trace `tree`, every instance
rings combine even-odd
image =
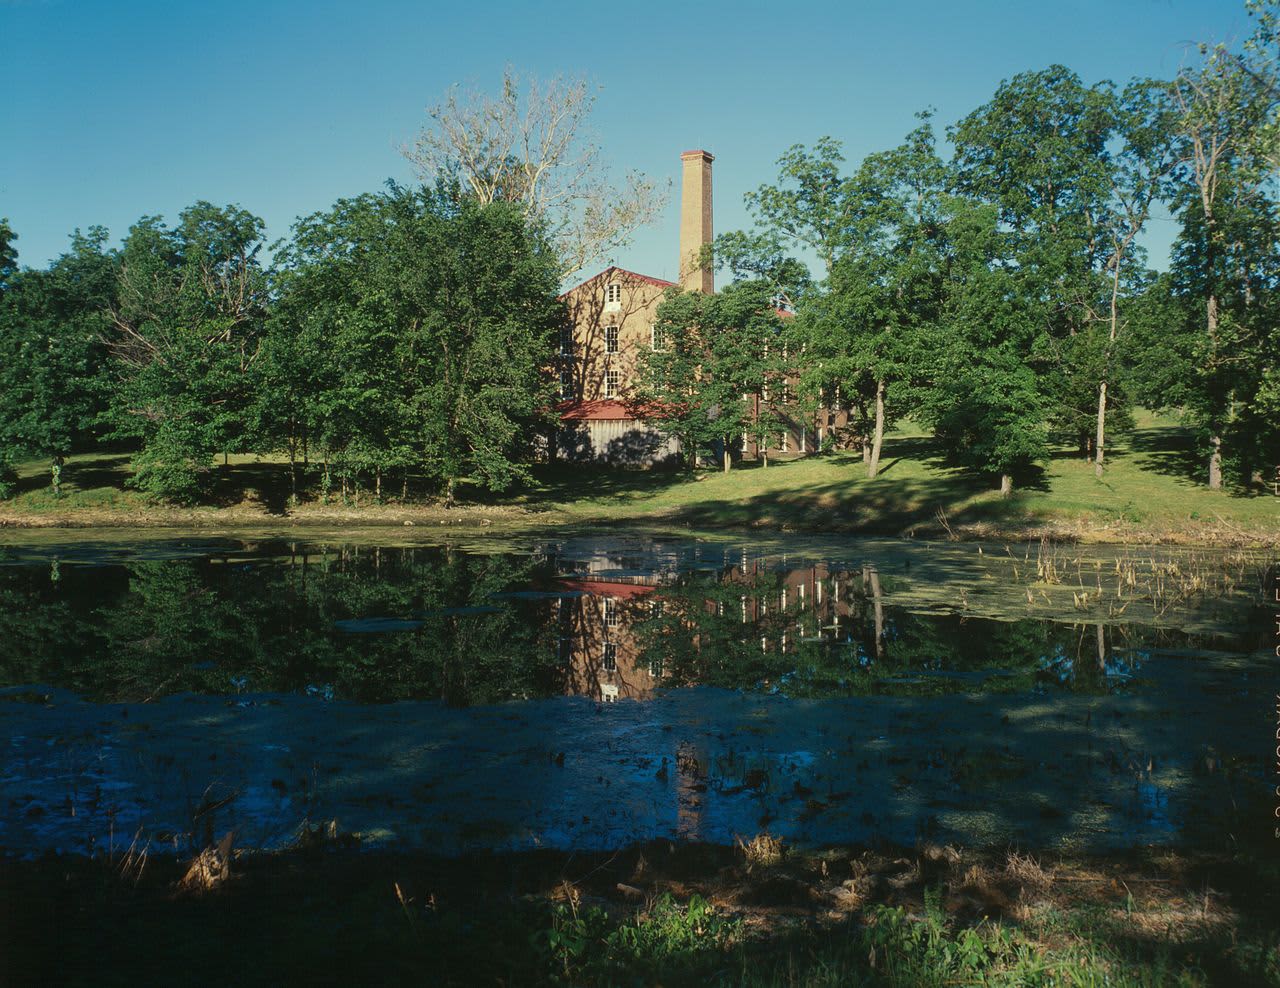
[[[661,432],[679,439],[690,468],[697,464],[698,451],[716,449],[726,470],[730,466],[732,445],[744,432],[760,439],[779,430],[781,424],[783,323],[772,303],[771,286],[759,281],[736,283],[717,295],[670,290],[656,312],[655,332],[661,346],[646,355],[636,392],[631,398],[634,409]]]
[[[922,410],[955,459],[973,468],[999,476],[1001,495],[1012,493],[1014,479],[1047,455],[1046,423],[1048,399],[1033,368],[1026,362],[1037,331],[1037,303],[1027,298],[1018,272],[1007,265],[1009,233],[1000,227],[997,207],[957,197],[948,203],[946,274],[942,309],[925,370],[931,385],[924,393]]]
[[[267,282],[258,258],[262,245],[263,220],[236,206],[218,207],[201,201],[181,213],[177,227],[167,228],[160,217],[145,217],[132,227],[121,251],[117,300],[112,309],[111,346],[119,379],[114,396],[117,434],[141,438],[143,448],[135,459],[133,485],[154,496],[176,501],[192,501],[199,497],[216,452],[246,451],[254,445],[248,427],[253,399],[251,369],[256,358],[267,299]]]
[[[26,270],[13,277],[0,300],[0,444],[7,448],[9,457],[26,456],[50,460],[53,494],[59,495],[63,460],[98,432],[104,408],[102,377],[107,355],[103,337],[108,324],[106,313],[115,293],[116,265],[114,254],[105,249],[107,230],[94,226],[86,235],[77,231],[72,237],[72,249],[54,261],[48,270]]]
[[[599,148],[586,125],[596,97],[586,80],[556,77],[547,82],[523,80],[508,66],[498,95],[452,87],[443,101],[427,109],[431,121],[403,151],[427,185],[455,182],[481,205],[501,202],[518,203],[530,222],[545,232],[559,261],[559,277],[563,280],[630,243],[633,232],[658,216],[666,202],[666,192],[637,172],[628,172],[619,186],[611,182]]]
[[[1253,45],[1243,57],[1222,46],[1200,45],[1198,61],[1181,69],[1170,90],[1178,112],[1177,128],[1189,181],[1175,201],[1184,225],[1174,256],[1187,298],[1198,297],[1203,314],[1191,407],[1207,446],[1209,488],[1220,489],[1223,481],[1224,441],[1259,424],[1249,410],[1266,375],[1265,353],[1276,345],[1259,301],[1271,281],[1268,269],[1274,253],[1274,203],[1266,194],[1274,182],[1273,146],[1277,92],[1274,62],[1255,57],[1273,37],[1274,19],[1267,5],[1254,5],[1264,15]]]
[[[813,299],[802,311],[801,322],[808,347],[804,388],[824,404],[833,404],[838,394],[857,411],[869,478],[877,477],[884,435],[891,422],[913,404],[920,350],[938,318],[941,302],[943,203],[947,177],[945,166],[935,152],[936,143],[928,113],[921,113],[921,123],[898,148],[868,156],[844,188],[844,243],[830,270],[825,297]]]
[[[393,185],[387,192],[339,202],[333,210],[298,222],[292,242],[280,251],[279,301],[264,350],[267,393],[285,398],[274,410],[276,434],[295,450],[299,431],[324,450],[326,478],[331,458],[338,464],[345,492],[349,480],[371,473],[378,494],[386,471],[401,470],[405,489],[409,470],[421,472],[453,502],[459,481],[469,477],[488,489],[502,490],[527,477],[529,438],[543,423],[555,401],[545,373],[564,312],[556,297],[556,261],[546,243],[518,206],[504,202],[482,204],[452,188],[408,190]]]
[[[1125,367],[1116,365],[1121,355],[1118,345],[1125,323],[1121,318],[1122,286],[1139,288],[1131,294],[1140,295],[1145,271],[1130,269],[1143,260],[1135,242],[1144,230],[1156,202],[1169,194],[1171,184],[1178,180],[1179,163],[1175,132],[1176,110],[1167,93],[1166,84],[1150,80],[1135,80],[1123,91],[1116,108],[1116,133],[1121,144],[1109,171],[1110,197],[1106,207],[1110,220],[1106,225],[1110,248],[1103,268],[1109,273],[1110,291],[1104,317],[1107,333],[1099,372],[1095,443],[1095,476],[1102,478],[1108,409],[1116,403],[1116,396],[1107,392],[1119,375],[1123,381]]]
[[[1034,366],[1050,423],[1061,436],[1076,441],[1087,459],[1096,430],[1096,404],[1103,347],[1097,337],[1096,305],[1104,291],[1103,270],[1109,254],[1114,217],[1108,208],[1114,167],[1110,148],[1115,126],[1115,95],[1109,83],[1087,88],[1071,70],[1056,64],[1040,71],[1022,73],[1000,84],[992,98],[953,127],[957,192],[997,206],[999,223],[1008,231],[1002,263],[1017,284],[1031,332],[1024,358]]]
[[[16,249],[12,242],[18,238],[6,218],[0,218],[0,303],[3,302],[12,278],[18,269]],[[0,498],[6,498],[12,495],[16,485],[17,476],[14,468],[12,448],[6,443],[0,443]]]
[[[7,289],[10,279],[18,271],[17,258],[18,254],[13,242],[18,239],[7,218],[0,218],[0,293]]]

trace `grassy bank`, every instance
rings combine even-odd
[[[117,853],[99,858],[0,863],[0,919],[7,944],[0,973],[6,984],[283,983],[873,985],[1280,985],[1280,941],[1275,922],[1280,874],[1273,861],[1140,850],[1121,858],[1058,859],[1011,852],[965,852],[950,847],[840,848],[801,854],[761,838],[738,848],[659,843],[608,854],[543,852],[444,858],[359,853],[314,841],[291,852],[234,859],[229,877],[213,888],[182,887],[186,862]]]
[[[539,468],[532,486],[498,499],[473,490],[465,503],[451,509],[430,498],[376,499],[368,492],[346,499],[289,501],[286,465],[277,461],[235,456],[216,470],[208,506],[183,509],[153,504],[127,488],[129,457],[124,453],[73,457],[64,469],[64,494],[54,498],[42,464],[24,464],[18,497],[0,504],[0,526],[163,526],[188,528],[310,524],[458,525],[514,529],[617,522],[697,529],[748,528],[959,538],[1020,538],[1041,536],[1084,541],[1269,545],[1280,541],[1280,503],[1271,493],[1214,492],[1205,488],[1188,433],[1172,419],[1143,414],[1136,430],[1114,446],[1104,478],[1096,480],[1091,463],[1064,449],[1009,498],[1000,498],[988,479],[948,466],[941,443],[907,427],[887,439],[881,476],[868,481],[859,455],[840,453],[761,465],[744,463],[730,472],[636,472],[554,465]]]

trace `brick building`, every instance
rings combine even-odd
[[[701,149],[682,153],[679,283],[612,266],[563,293],[571,318],[562,333],[557,361],[560,386],[561,428],[556,441],[558,458],[626,465],[648,465],[673,459],[680,454],[679,441],[666,438],[640,419],[626,403],[643,365],[644,355],[657,345],[654,330],[657,308],[667,290],[678,286],[687,291],[714,292],[713,270],[700,262],[703,247],[713,241],[712,188],[712,155]],[[768,449],[769,457],[805,455],[816,450],[833,429],[844,424],[846,416],[823,410],[813,419],[797,414]],[[737,451],[746,457],[757,457],[759,450],[744,438]]]

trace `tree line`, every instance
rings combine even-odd
[[[1205,45],[1175,79],[1088,84],[1062,65],[1017,75],[946,132],[953,152],[944,160],[929,112],[898,146],[846,169],[841,145],[830,138],[788,150],[779,161],[779,179],[747,195],[755,226],[719,236],[704,260],[732,271],[735,283],[714,300],[672,299],[658,314],[666,347],[650,360],[643,394],[651,408],[669,408],[659,427],[701,447],[729,448],[735,436],[777,436],[780,422],[834,406],[847,410],[870,476],[876,477],[884,433],[906,415],[929,425],[958,462],[999,478],[1005,492],[1063,443],[1076,447],[1102,477],[1110,442],[1132,424],[1133,407],[1180,410],[1193,427],[1204,483],[1219,489],[1226,474],[1247,487],[1280,461],[1280,254],[1277,250],[1277,5],[1250,4],[1257,31],[1239,50]],[[1179,224],[1168,272],[1152,271],[1141,240],[1155,217]],[[773,312],[779,295],[794,302],[794,320]]]
[[[1064,442],[1104,471],[1109,447],[1139,406],[1182,411],[1193,426],[1205,484],[1255,484],[1280,458],[1280,328],[1277,178],[1280,156],[1276,2],[1251,2],[1255,31],[1240,47],[1203,46],[1174,79],[1088,84],[1062,65],[1016,75],[946,132],[947,156],[928,112],[900,145],[847,167],[840,144],[829,137],[781,156],[778,179],[748,195],[755,226],[718,237],[705,260],[732,272],[733,284],[711,298],[673,290],[659,309],[655,341],[634,394],[635,408],[691,451],[727,451],[742,434],[762,444],[796,416],[838,406],[874,478],[885,433],[906,416],[929,425],[958,462],[995,478],[1006,492]],[[219,455],[258,453],[287,457],[291,492],[405,494],[425,487],[452,500],[464,479],[497,491],[521,482],[555,424],[554,350],[567,316],[558,296],[561,281],[651,217],[662,193],[640,176],[614,190],[599,177],[595,145],[573,150],[591,98],[581,85],[532,86],[524,99],[510,74],[499,99],[449,97],[409,153],[424,181],[358,196],[298,221],[267,259],[263,220],[239,207],[197,202],[172,222],[143,216],[116,248],[100,226],[74,232],[68,251],[41,270],[17,265],[16,233],[0,220],[0,496],[12,493],[18,461],[47,461],[55,494],[66,457],[113,442],[133,451],[133,486],[160,499],[192,503],[207,498]],[[1178,223],[1169,271],[1153,271],[1141,243],[1154,218]],[[569,118],[569,134],[539,143],[544,120]]]

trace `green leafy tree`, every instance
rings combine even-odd
[[[1009,234],[1000,227],[997,207],[957,198],[949,205],[947,275],[941,314],[926,373],[932,385],[924,395],[922,410],[955,459],[979,471],[999,476],[1001,494],[1010,494],[1016,474],[1024,474],[1048,454],[1047,414],[1049,400],[1027,358],[1035,341],[1037,304],[1027,298],[1019,273],[1006,264]]]
[[[17,259],[18,255],[13,243],[17,236],[6,218],[0,218],[0,304],[2,304],[11,281],[18,269]],[[13,461],[13,450],[7,442],[0,442],[0,499],[11,496],[16,486],[17,477]]]
[[[59,494],[64,458],[96,437],[103,412],[103,372],[106,359],[105,335],[107,309],[115,295],[115,256],[105,248],[107,231],[97,226],[86,234],[74,233],[71,250],[58,258],[47,270],[28,269],[10,277],[6,291],[0,298],[0,440],[11,459],[19,456],[46,459],[50,464],[53,493]]]
[[[732,445],[744,433],[763,439],[777,433],[783,424],[785,340],[783,322],[773,303],[771,287],[766,281],[738,282],[717,295],[671,291],[659,306],[656,317],[658,348],[647,355],[632,402],[637,411],[662,433],[679,439],[689,466],[693,468],[701,451],[716,451],[726,470],[730,468]]]
[[[1024,358],[1033,365],[1051,426],[1061,437],[1075,441],[1086,456],[1090,454],[1097,420],[1094,414],[1102,356],[1097,315],[1105,290],[1104,272],[1116,218],[1110,206],[1114,167],[1110,144],[1115,133],[1116,101],[1111,84],[1088,87],[1066,67],[1058,65],[1020,74],[1001,84],[991,100],[968,115],[953,128],[957,192],[996,206],[1001,226],[1008,231],[1007,254],[1002,260],[1026,306],[1026,315],[1035,331]]]
[[[1268,427],[1269,401],[1280,344],[1269,302],[1275,283],[1276,223],[1274,141],[1278,88],[1274,55],[1274,9],[1259,3],[1260,28],[1242,55],[1220,46],[1201,45],[1199,60],[1183,68],[1170,89],[1178,111],[1177,130],[1188,177],[1174,199],[1183,227],[1175,249],[1175,270],[1197,340],[1193,360],[1193,383],[1188,404],[1206,456],[1208,486],[1217,490],[1223,485],[1224,458],[1233,458],[1244,480],[1249,481],[1257,455],[1268,455],[1276,444],[1274,426]]]
[[[248,427],[254,397],[251,369],[256,358],[267,299],[266,277],[259,262],[264,221],[236,206],[218,207],[202,201],[183,211],[172,230],[158,217],[144,217],[130,231],[121,252],[117,301],[112,310],[112,348],[119,380],[113,392],[117,433],[142,440],[131,483],[142,491],[167,500],[190,502],[202,496],[216,452],[245,452],[255,445]]]
[[[898,148],[868,156],[844,189],[846,205],[845,243],[830,272],[825,295],[810,299],[800,312],[808,356],[803,388],[822,405],[842,400],[857,413],[869,478],[877,477],[885,431],[917,400],[920,357],[938,319],[942,299],[943,215],[947,169],[936,153],[936,143],[928,112],[923,114],[919,125]]]
[[[550,363],[563,309],[557,300],[556,261],[538,230],[530,227],[517,203],[481,204],[448,188],[410,190],[392,186],[387,192],[339,202],[332,211],[299,222],[292,242],[281,251],[280,299],[265,348],[266,393],[284,397],[272,412],[276,436],[295,449],[299,429],[325,450],[326,476],[331,457],[340,467],[344,488],[349,477],[372,473],[377,490],[387,470],[418,471],[453,501],[460,481],[469,478],[489,490],[503,490],[528,477],[529,437],[540,430],[553,405],[552,384],[541,370]]]
[[[17,239],[17,235],[10,226],[7,218],[0,218],[0,293],[6,290],[10,279],[18,270],[17,258],[18,254],[13,242]]]
[[[1115,107],[1115,133],[1120,144],[1108,173],[1110,193],[1107,203],[1109,248],[1104,265],[1110,292],[1088,333],[1096,342],[1097,409],[1094,449],[1095,475],[1101,479],[1104,465],[1108,417],[1119,412],[1128,421],[1126,401],[1132,374],[1128,356],[1132,350],[1122,339],[1133,299],[1139,298],[1150,282],[1138,240],[1150,218],[1154,206],[1181,178],[1175,129],[1176,111],[1165,84],[1151,80],[1134,80],[1119,97]],[[1099,330],[1099,323],[1105,328],[1105,337]]]

